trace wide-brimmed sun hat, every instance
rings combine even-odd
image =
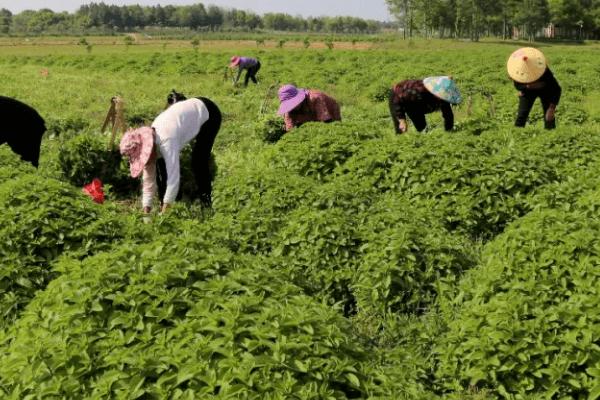
[[[230,60],[230,64],[229,67],[233,67],[237,66],[240,62],[241,61],[241,57],[237,56],[233,56]]]
[[[293,85],[289,84],[281,87],[278,92],[278,96],[280,101],[280,106],[278,112],[278,114],[282,115],[290,112],[300,105],[306,97],[306,89],[298,89]]]
[[[544,54],[537,49],[529,47],[521,48],[512,53],[507,62],[507,68],[509,76],[515,81],[521,83],[530,83],[539,79],[545,72],[547,64]]]
[[[123,156],[127,156],[129,159],[131,176],[134,178],[138,177],[151,157],[154,145],[153,130],[151,127],[142,127],[135,129],[131,129],[126,132],[120,142],[120,151]]]
[[[428,77],[423,80],[424,85],[427,90],[435,96],[452,104],[459,104],[462,100],[461,95],[454,81],[448,76],[439,76],[435,77]]]

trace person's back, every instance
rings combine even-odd
[[[209,117],[207,108],[201,100],[196,98],[193,98],[175,103],[156,117],[151,126],[155,129],[157,135],[162,142],[169,140],[174,140],[178,151],[186,144],[190,142],[197,134],[201,126]]]
[[[37,111],[28,105],[10,97],[0,96],[0,118],[2,121],[2,128],[0,128],[0,144],[7,143],[15,153],[19,154],[23,160],[30,162],[37,167],[39,160],[39,155],[42,136],[46,129],[44,120]]]

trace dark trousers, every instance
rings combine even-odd
[[[256,84],[258,83],[256,76],[257,72],[260,70],[261,66],[260,60],[259,62],[258,60],[255,66],[248,68],[245,76],[245,80],[244,85],[247,86],[250,79]]]
[[[408,116],[414,125],[416,130],[420,132],[424,130],[427,125],[425,115],[423,112],[415,109],[405,110],[407,116]],[[395,132],[400,135],[401,133],[399,126],[399,119],[397,115],[393,101],[393,93],[394,92],[390,91],[388,102],[390,113],[394,126]]]
[[[215,103],[208,99],[203,97],[198,97],[207,107],[209,114],[209,118],[201,127],[194,141],[192,153],[191,167],[196,182],[199,198],[204,207],[210,207],[212,203],[212,186],[210,170],[210,157],[215,138],[220,128],[222,120],[221,112]],[[167,181],[166,163],[162,157],[157,160],[157,182],[159,198],[162,200],[166,191]]]
[[[546,129],[553,129],[556,127],[556,123],[555,119],[548,121],[546,120],[545,116],[551,102],[549,101],[548,97],[543,95],[531,94],[526,93],[519,97],[519,103],[516,121],[515,122],[515,126],[519,127],[523,127],[525,126],[530,112],[537,97],[540,97],[541,102],[544,115],[544,124]]]

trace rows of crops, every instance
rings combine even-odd
[[[594,46],[543,48],[563,89],[556,131],[543,131],[541,105],[532,112],[531,125],[524,129],[512,128],[517,96],[503,69],[514,44],[451,44],[444,51],[438,43],[406,43],[387,50],[353,51],[264,49],[256,52],[262,61],[261,84],[243,90],[222,79],[223,67],[234,50],[178,51],[149,46],[84,54],[80,48],[64,47],[50,55],[25,49],[0,49],[0,87],[2,94],[18,98],[38,108],[49,127],[38,172],[2,147],[0,153],[0,392],[4,398],[309,399],[512,399],[555,398],[592,399],[600,398],[600,176],[600,137],[598,89],[589,85],[598,75]],[[106,149],[107,137],[97,132],[113,94],[125,97],[129,124],[150,120],[164,107],[165,96],[171,88],[213,99],[224,113],[224,123],[215,145],[214,209],[210,213],[184,201],[146,225],[136,204],[139,182],[127,179],[127,168]],[[384,93],[395,80],[442,74],[453,74],[467,100],[456,110],[456,132],[445,133],[440,115],[427,116],[432,129],[425,134],[394,135]],[[264,141],[271,133],[277,100],[267,98],[267,116],[258,115],[269,86],[289,82],[325,90],[342,103],[342,123],[305,125],[272,144]],[[81,184],[98,175],[110,185],[107,203],[98,206],[81,193]]]

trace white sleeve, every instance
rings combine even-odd
[[[180,182],[180,155],[179,146],[176,145],[173,140],[166,140],[165,143],[161,144],[161,153],[165,161],[167,174],[167,184],[166,191],[164,196],[163,203],[170,204],[175,202],[179,190]]]
[[[156,159],[154,158],[146,164],[143,170],[142,181],[142,207],[151,207],[153,198],[157,188],[156,179]]]

